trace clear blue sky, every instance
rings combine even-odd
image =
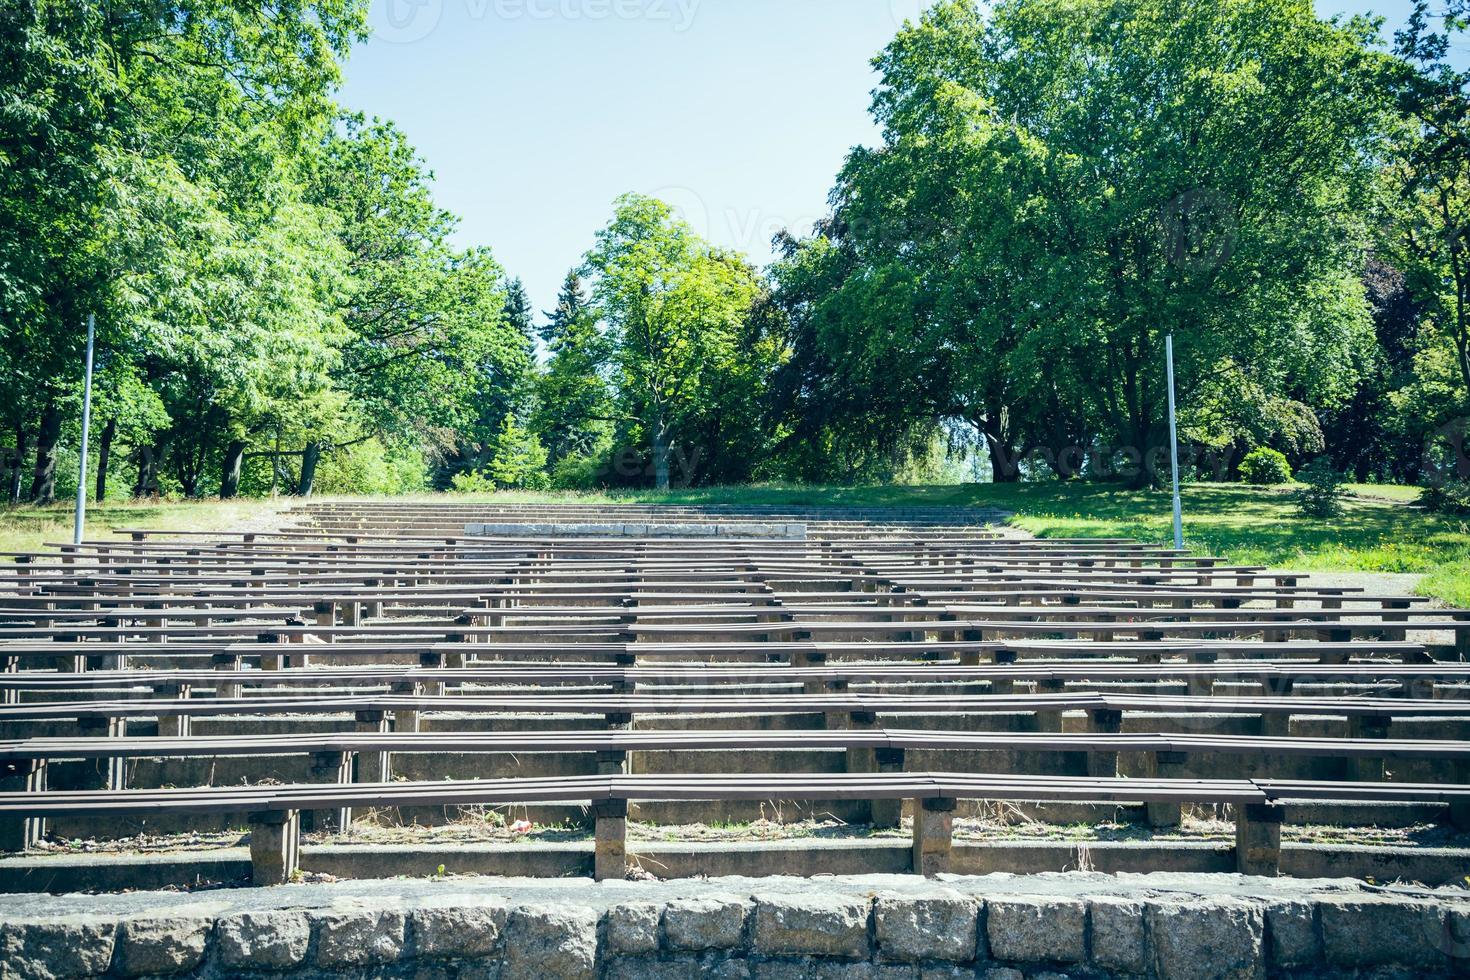
[[[490,246],[510,273],[522,277],[538,310],[549,309],[565,271],[579,261],[619,194],[632,190],[663,197],[712,242],[745,251],[760,265],[769,260],[769,238],[782,226],[805,232],[822,213],[835,174],[849,148],[876,138],[866,109],[875,80],[868,62],[925,0],[372,0],[373,39],[353,52],[340,98],[347,106],[398,122],[435,171],[437,200],[462,218],[458,242]],[[1407,0],[1317,0],[1322,14],[1376,10],[1397,24]]]

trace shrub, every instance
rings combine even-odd
[[[580,453],[567,456],[558,461],[552,470],[549,483],[552,490],[590,490],[601,486],[606,474],[607,464],[603,454],[597,453]]]
[[[1432,512],[1452,516],[1470,516],[1470,481],[1459,479],[1449,479],[1424,489],[1418,500],[1419,505]]]
[[[1256,485],[1273,485],[1289,483],[1292,479],[1292,472],[1287,458],[1279,451],[1266,447],[1261,447],[1251,451],[1241,460],[1240,471],[1243,482]]]
[[[1333,468],[1329,460],[1324,456],[1316,459],[1301,469],[1297,475],[1303,486],[1294,492],[1293,497],[1301,513],[1307,517],[1326,518],[1338,516],[1342,511],[1342,506],[1344,475]]]
[[[497,490],[496,485],[492,479],[479,471],[465,471],[453,475],[451,479],[451,488],[453,492],[465,494],[489,494]]]

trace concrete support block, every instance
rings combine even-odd
[[[1461,797],[1452,800],[1449,805],[1449,817],[1451,825],[1461,832],[1470,832],[1470,799]]]
[[[871,815],[870,822],[874,828],[896,828],[900,826],[902,815],[902,799],[877,799],[870,802]],[[901,748],[878,748],[873,751],[877,773],[899,774],[905,771],[905,750]]]
[[[191,734],[191,717],[185,713],[175,713],[173,714],[159,714],[158,719],[158,736],[184,738]],[[192,685],[176,682],[171,682],[158,686],[155,690],[155,698],[188,701],[192,694]]]
[[[1267,737],[1286,738],[1290,736],[1292,713],[1286,711],[1263,712],[1260,718],[1260,735]],[[1290,695],[1289,687],[1285,692],[1285,697]]]
[[[1195,697],[1209,697],[1214,695],[1215,680],[1212,676],[1201,674],[1187,677],[1187,695]],[[1218,651],[1193,651],[1188,654],[1189,663],[1193,666],[1205,668],[1215,665],[1218,661]]]
[[[1059,710],[1040,710],[1035,712],[1036,728],[1038,732],[1061,733],[1063,726],[1063,712]],[[1065,693],[1065,682],[1057,679],[1041,679],[1036,682],[1036,694],[1041,695],[1059,695]]]
[[[126,733],[126,719],[117,717],[105,718],[92,717],[78,719],[78,731],[87,738],[122,738]],[[113,757],[102,760],[105,767],[102,788],[113,792],[125,788],[126,760],[121,757]]]
[[[222,652],[212,655],[212,661],[214,669],[219,672],[232,674],[238,672],[241,668],[241,656],[235,652]],[[215,693],[217,698],[234,699],[240,696],[240,684],[232,680],[221,680],[215,684]]]
[[[1345,759],[1345,780],[1352,782],[1382,782],[1385,778],[1384,756],[1353,756]],[[1349,737],[1357,739],[1387,740],[1391,721],[1389,716],[1369,715],[1349,716],[1347,729]]]
[[[355,753],[338,751],[318,752],[313,756],[312,769],[312,781],[336,785],[351,785]],[[313,812],[314,829],[321,831],[330,830],[342,835],[350,831],[352,820],[352,807],[342,807],[330,810]]]
[[[296,810],[260,812],[251,816],[250,846],[253,884],[261,887],[279,885],[290,882],[299,870],[300,846],[300,812]]]
[[[1019,657],[1015,651],[1007,650],[995,650],[993,657],[994,665],[1001,668],[1013,667],[1017,664]],[[1015,693],[1015,681],[1011,678],[996,678],[991,680],[991,694],[996,695],[1009,695]]]
[[[362,783],[377,783],[391,781],[391,763],[390,754],[385,751],[363,752],[358,754],[355,781]],[[389,719],[384,711],[361,711],[356,713],[356,731],[363,734],[386,734],[389,730]]]
[[[958,660],[961,666],[971,667],[981,665],[981,653],[978,649],[970,650],[961,650]],[[965,643],[982,643],[984,639],[983,631],[977,630],[965,630],[960,633],[961,640]],[[999,661],[999,653],[997,653],[997,664]]]
[[[1280,873],[1281,851],[1281,828],[1284,817],[1284,807],[1271,804],[1245,804],[1236,807],[1236,860],[1238,873],[1252,876],[1277,877]]]
[[[958,801],[948,798],[934,798],[917,801],[913,809],[913,873],[929,877],[949,871],[953,847],[953,819]]]
[[[1182,778],[1184,766],[1187,760],[1186,754],[1178,752],[1164,751],[1147,755],[1149,775],[1161,779],[1171,779]],[[1158,828],[1178,827],[1182,821],[1182,805],[1176,801],[1155,801],[1146,804],[1148,822],[1151,827]]]
[[[46,791],[47,762],[43,759],[0,761],[0,793],[38,793]],[[36,846],[45,835],[45,819],[36,817],[6,817],[0,820],[0,851],[11,852],[21,852]]]
[[[1123,712],[1115,709],[1096,709],[1088,712],[1087,731],[1092,734],[1105,735],[1116,735],[1122,732]],[[1087,772],[1090,777],[1103,777],[1110,778],[1118,775],[1118,751],[1088,751],[1087,756]]]
[[[592,809],[595,825],[594,880],[623,880],[627,875],[627,819],[628,807],[625,799],[597,802]]]

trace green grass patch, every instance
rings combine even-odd
[[[117,529],[138,528],[181,531],[203,531],[224,529],[255,517],[282,509],[287,503],[259,500],[176,502],[110,502],[88,505],[85,536],[90,540],[115,539]],[[26,505],[12,508],[0,508],[0,552],[37,551],[46,545],[72,541],[75,504],[68,502],[45,506]]]

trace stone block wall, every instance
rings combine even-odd
[[[246,892],[58,898],[0,902],[0,977],[288,976],[292,977],[535,978],[806,978],[845,977],[901,980],[1154,977],[1163,980],[1361,975],[1450,976],[1470,973],[1470,897],[1449,892],[1387,893],[1342,883],[1282,884],[1226,876],[996,876],[927,882],[881,876],[816,882],[793,879],[721,879],[683,885],[621,882],[585,886],[508,880],[376,883],[372,887],[312,886]]]

